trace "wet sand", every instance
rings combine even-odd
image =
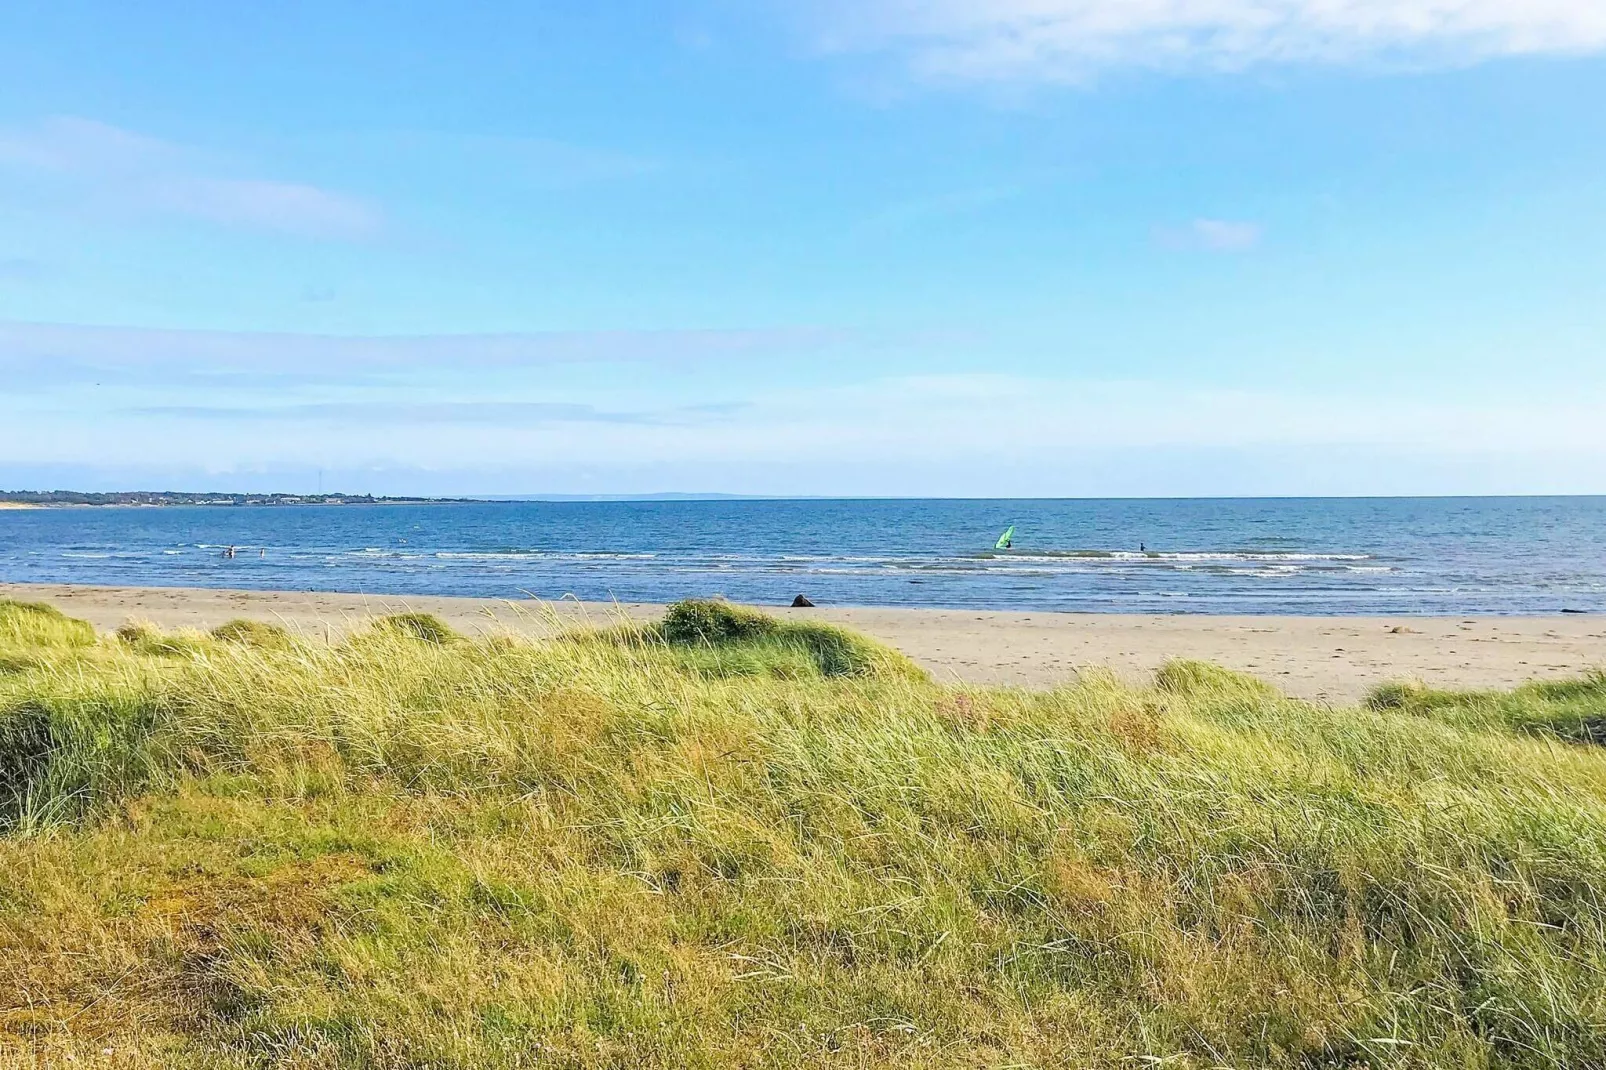
[[[903,650],[945,681],[1041,687],[1072,680],[1082,668],[1103,668],[1134,681],[1144,679],[1169,658],[1196,658],[1255,674],[1300,697],[1337,703],[1354,702],[1379,682],[1416,679],[1437,687],[1509,687],[1528,680],[1573,676],[1606,665],[1606,616],[1421,618],[1156,616],[828,607],[810,610],[771,609],[780,616],[798,615],[850,626]],[[276,621],[307,634],[335,637],[374,615],[407,610],[433,612],[460,630],[479,633],[508,629],[538,636],[586,622],[604,624],[622,617],[652,618],[662,607],[449,598],[217,590],[0,584],[0,597],[49,602],[105,631],[136,618],[167,628],[209,628],[238,617]]]

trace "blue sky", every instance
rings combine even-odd
[[[224,5],[13,0],[0,13],[0,486],[306,489],[455,494],[719,492],[776,494],[1101,495],[1606,492],[1606,7],[1593,0],[818,0]]]

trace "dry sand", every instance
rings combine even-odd
[[[1356,701],[1380,681],[1417,680],[1443,687],[1510,687],[1527,680],[1571,676],[1606,664],[1606,616],[1499,618],[1317,618],[1099,615],[873,608],[774,609],[849,626],[898,647],[929,668],[939,680],[1038,687],[1074,679],[1078,669],[1100,667],[1132,680],[1144,679],[1169,658],[1197,658],[1255,674],[1300,697],[1340,703]],[[238,617],[272,620],[314,635],[337,635],[369,616],[405,610],[433,612],[463,631],[482,632],[506,628],[537,635],[580,622],[606,623],[624,613],[641,619],[655,615],[660,607],[282,592],[0,584],[0,597],[50,602],[106,631],[135,618],[167,628],[209,628]]]

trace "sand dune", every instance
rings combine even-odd
[[[1241,617],[1100,615],[912,609],[828,607],[811,610],[774,609],[780,615],[799,613],[853,627],[904,650],[943,680],[1038,687],[1074,679],[1079,670],[1103,667],[1131,680],[1145,676],[1169,658],[1198,658],[1255,674],[1300,697],[1337,702],[1355,701],[1379,682],[1416,679],[1442,687],[1507,687],[1526,681],[1575,675],[1606,664],[1606,617],[1445,618]],[[308,633],[335,636],[368,617],[406,609],[433,612],[460,629],[474,633],[508,629],[539,635],[588,621],[603,624],[622,615],[645,619],[660,611],[655,606],[520,602],[457,598],[217,590],[0,584],[0,597],[46,601],[107,631],[136,617],[169,628],[209,628],[238,616],[275,621]]]

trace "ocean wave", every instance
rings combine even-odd
[[[578,551],[502,549],[485,551],[440,551],[433,554],[436,558],[446,560],[481,560],[496,561],[519,560],[544,560],[553,561],[576,560],[655,560],[658,555],[654,553],[614,551]]]
[[[1074,561],[1092,564],[1120,564],[1163,565],[1181,563],[1191,564],[1217,562],[1250,563],[1270,563],[1361,562],[1374,560],[1373,555],[1361,553],[1326,553],[1302,551],[1218,550],[1191,551],[1045,550],[1023,550],[991,551],[968,555],[973,560],[1036,561]]]

